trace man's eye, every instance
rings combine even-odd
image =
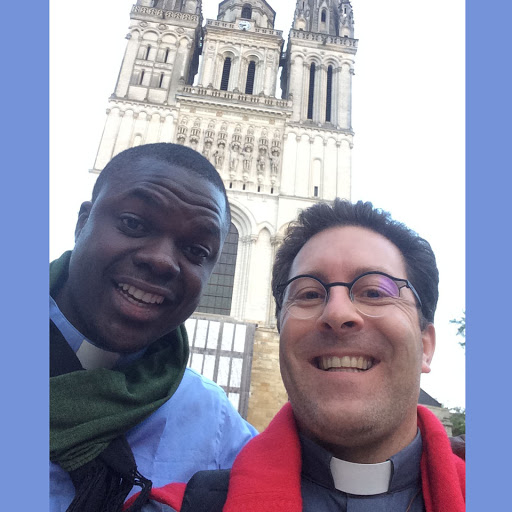
[[[382,288],[376,287],[365,287],[364,289],[358,290],[354,294],[355,297],[362,300],[367,299],[388,299],[392,297],[388,290]]]
[[[201,260],[206,259],[210,255],[210,251],[209,251],[205,248],[201,246],[189,246],[186,248],[186,252],[194,258],[197,259]]]
[[[318,290],[303,290],[296,294],[295,300],[300,301],[316,301],[320,300],[323,301],[325,293]]]
[[[130,215],[126,215],[121,218],[121,222],[123,230],[131,234],[141,234],[146,231],[146,227],[142,220],[137,217]]]

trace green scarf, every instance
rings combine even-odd
[[[183,377],[189,354],[188,340],[185,328],[182,324],[174,331],[154,342],[147,350],[142,358],[123,368],[115,370],[102,369],[77,371],[50,378],[50,460],[57,463],[66,471],[73,471],[94,459],[116,438],[143,421],[169,399],[177,389]],[[50,293],[54,294],[66,279],[71,251],[50,264]]]

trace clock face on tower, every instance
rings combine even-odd
[[[238,27],[243,30],[249,30],[251,27],[251,23],[248,21],[243,21],[243,20],[238,23]]]

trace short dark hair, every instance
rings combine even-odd
[[[291,223],[287,230],[284,241],[277,251],[272,274],[272,290],[276,305],[276,317],[280,316],[282,285],[288,280],[293,261],[304,244],[313,236],[331,227],[346,226],[356,226],[366,228],[382,235],[394,244],[400,251],[404,258],[406,266],[407,278],[417,291],[422,303],[420,319],[420,326],[422,330],[433,321],[439,293],[438,291],[439,275],[434,254],[429,243],[402,223],[392,219],[390,213],[373,207],[372,203],[359,201],[354,203],[336,198],[332,204],[320,202],[302,211],[297,220]]]
[[[118,154],[107,164],[98,177],[94,186],[92,194],[92,203],[94,203],[105,184],[113,178],[122,178],[123,167],[127,161],[132,161],[139,158],[148,157],[176,166],[181,167],[207,180],[222,192],[225,200],[228,225],[228,230],[231,217],[230,212],[230,208],[224,184],[218,172],[215,168],[206,158],[196,151],[192,149],[182,145],[170,143],[154,143],[136,146],[123,151]]]

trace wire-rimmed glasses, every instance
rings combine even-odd
[[[350,299],[358,311],[367,316],[374,317],[379,317],[387,314],[384,306],[393,305],[400,301],[406,301],[400,295],[400,290],[405,287],[410,289],[416,299],[416,306],[421,309],[421,301],[418,294],[412,284],[406,279],[396,278],[380,271],[370,271],[357,276],[351,283],[339,282],[325,283],[316,276],[306,274],[295,276],[280,286],[281,290],[281,308],[285,309],[293,316],[299,319],[309,319],[320,315],[329,299],[330,289],[335,286],[343,286],[348,288]]]

